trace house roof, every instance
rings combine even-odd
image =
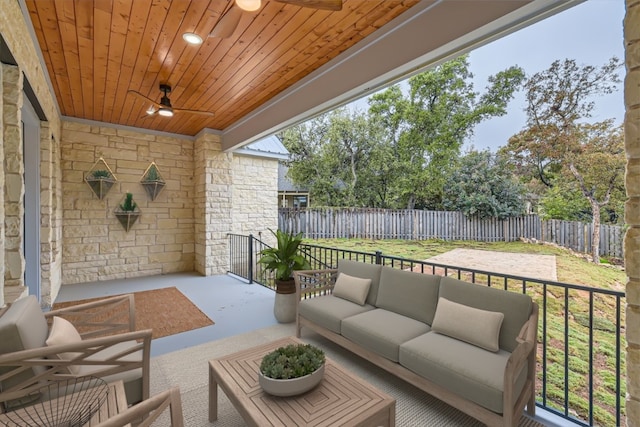
[[[234,153],[240,154],[251,155],[262,157],[272,158],[282,160],[287,160],[289,157],[289,153],[278,137],[274,135],[270,135],[255,142],[246,145],[234,151]]]
[[[233,0],[179,0],[92,1],[18,0],[31,24],[61,116],[193,136],[205,131],[220,133],[224,150],[232,150],[372,92],[543,18],[577,4],[582,0],[525,0],[343,0],[342,11],[318,10],[275,0],[263,0],[260,10],[254,13],[240,12],[239,26],[228,38],[206,37],[227,12],[238,10]],[[167,93],[173,108],[210,112],[213,116],[183,111],[170,118],[145,113],[152,105],[157,109],[161,97],[160,84],[171,85],[171,92]],[[187,45],[182,38],[184,32],[196,32],[205,40],[200,46]]]

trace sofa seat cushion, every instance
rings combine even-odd
[[[496,352],[491,352],[448,336],[433,332],[429,332],[406,342],[400,346],[399,355],[399,361],[401,365],[431,381],[463,397],[497,413],[503,413],[504,370],[511,353],[503,350]],[[519,374],[514,392],[514,399],[520,394],[526,381],[527,368],[525,363],[523,369]]]
[[[340,334],[342,320],[348,317],[374,309],[372,305],[360,305],[332,295],[328,295],[320,297],[312,298],[301,301],[298,307],[299,315],[319,325],[336,333]]]
[[[365,348],[395,362],[399,361],[399,348],[401,344],[430,330],[428,325],[406,316],[382,309],[376,309],[347,318],[343,320],[341,334],[345,337]]]
[[[137,368],[106,376],[99,375],[106,383],[122,380],[124,384],[128,403],[131,404],[136,403],[142,400],[142,368]],[[120,353],[125,352],[133,346],[140,345],[135,341],[124,341],[111,346],[88,357],[87,360],[105,360]],[[94,375],[97,371],[109,368],[109,365],[79,365],[79,376],[85,376]],[[125,361],[141,361],[143,356],[142,349],[119,359]]]

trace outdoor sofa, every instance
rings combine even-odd
[[[452,278],[420,273],[348,260],[340,260],[336,269],[295,272],[297,299],[297,336],[301,337],[301,330],[305,326],[404,380],[488,425],[516,426],[525,408],[530,416],[535,414],[535,376],[537,339],[538,305],[527,295],[469,283]]]
[[[48,383],[90,376],[99,377],[108,382],[123,380],[128,404],[137,403],[149,398],[149,380],[150,354],[152,330],[135,331],[135,311],[133,294],[127,294],[47,312],[43,312],[36,298],[32,296],[19,299],[0,312],[0,411],[7,411],[32,403],[33,399],[40,397],[34,392]]]

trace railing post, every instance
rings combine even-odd
[[[254,247],[253,242],[254,238],[252,234],[249,235],[248,244],[248,275],[249,283],[252,284],[253,282],[253,245]]]
[[[376,264],[378,265],[382,264],[382,252],[378,250],[375,253]]]

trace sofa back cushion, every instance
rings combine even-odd
[[[368,264],[363,262],[341,259],[338,262],[338,272],[354,277],[365,279],[371,279],[371,283],[366,300],[366,304],[375,305],[377,297],[380,280],[380,273],[382,266],[375,264]]]
[[[28,349],[37,348],[45,346],[45,342],[48,335],[48,326],[45,318],[37,299],[33,295],[20,299],[11,304],[0,318],[0,354],[5,354]],[[21,374],[3,381],[0,384],[0,389],[4,390],[33,376],[37,373],[44,371],[44,367],[37,367],[26,371]],[[12,370],[9,367],[0,367],[0,375]]]
[[[511,352],[517,347],[516,339],[523,325],[527,322],[532,310],[532,300],[530,296],[524,294],[492,288],[483,285],[473,284],[448,277],[442,277],[440,284],[439,296],[453,302],[466,305],[477,309],[503,313],[504,317],[500,331],[499,345],[501,349]]]
[[[431,325],[436,311],[439,289],[440,276],[419,273],[397,269],[386,266],[382,268],[377,300],[375,305],[380,308],[395,312]]]

